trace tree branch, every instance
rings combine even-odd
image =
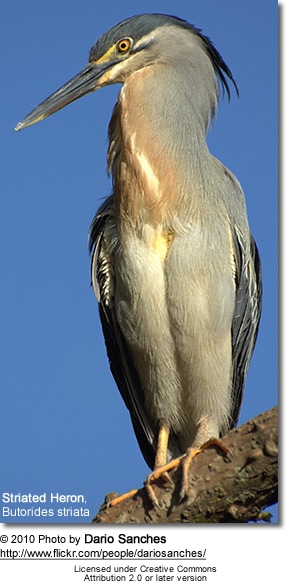
[[[222,440],[232,454],[232,460],[228,460],[220,449],[212,447],[197,455],[192,462],[190,470],[190,494],[183,502],[179,503],[179,497],[181,482],[181,469],[176,470],[172,475],[174,485],[160,480],[154,484],[154,489],[160,505],[160,509],[153,507],[148,498],[144,486],[131,498],[113,507],[108,507],[108,502],[117,495],[113,492],[108,495],[92,523],[148,523],[152,524],[175,523],[189,523],[193,522],[208,523],[218,522],[223,523],[243,523],[254,520],[268,520],[270,515],[262,510],[278,501],[278,408],[276,407],[260,415],[228,433]]]

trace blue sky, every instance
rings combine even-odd
[[[148,471],[136,442],[128,415],[109,370],[94,296],[90,286],[90,261],[87,248],[87,232],[94,213],[112,187],[106,173],[106,137],[108,121],[120,87],[109,87],[78,101],[50,118],[20,133],[15,133],[12,128],[35,106],[84,67],[91,46],[100,35],[123,18],[142,12],[164,12],[184,18],[198,27],[211,38],[231,69],[239,87],[240,99],[233,90],[230,105],[225,98],[220,104],[217,121],[208,138],[210,150],[238,176],[246,196],[250,225],[258,245],[263,267],[264,300],[259,338],[249,373],[239,424],[275,405],[278,397],[277,340],[277,229],[277,4],[270,0],[258,4],[247,0],[150,1],[97,3],[93,1],[52,0],[48,1],[6,2],[1,11],[0,33],[2,78],[0,125],[1,169],[0,228],[1,272],[0,298],[1,386],[0,436],[2,474],[0,492],[41,494],[45,493],[84,494],[91,517],[96,513],[106,493],[112,490],[119,492],[141,486]],[[55,517],[43,518],[42,522],[89,522],[90,518]],[[9,522],[41,522],[40,518],[11,518]]]

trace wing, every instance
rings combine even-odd
[[[247,372],[255,344],[258,330],[261,313],[262,285],[261,276],[261,268],[259,254],[253,237],[250,234],[250,255],[248,255],[245,242],[241,232],[238,227],[234,227],[233,232],[234,255],[236,268],[236,302],[232,328],[233,377],[232,392],[232,407],[230,429],[235,426],[237,422],[241,404]]]
[[[92,253],[92,284],[99,303],[99,311],[110,367],[118,388],[130,414],[135,434],[143,456],[148,465],[153,469],[156,447],[156,427],[150,420],[144,405],[144,397],[139,378],[134,366],[123,336],[116,319],[114,304],[114,295],[116,283],[113,264],[115,250],[109,242],[115,223],[114,215],[113,196],[110,196],[103,204],[96,215],[91,226],[89,236],[89,246]]]

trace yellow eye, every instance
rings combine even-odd
[[[120,54],[126,54],[129,50],[131,46],[131,41],[129,38],[126,38],[119,40],[117,44],[117,49]]]

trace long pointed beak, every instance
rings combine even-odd
[[[75,100],[103,86],[108,83],[108,70],[112,64],[108,63],[94,64],[89,64],[78,74],[30,112],[22,121],[17,124],[14,130],[19,131],[36,123],[41,120],[46,118]]]

